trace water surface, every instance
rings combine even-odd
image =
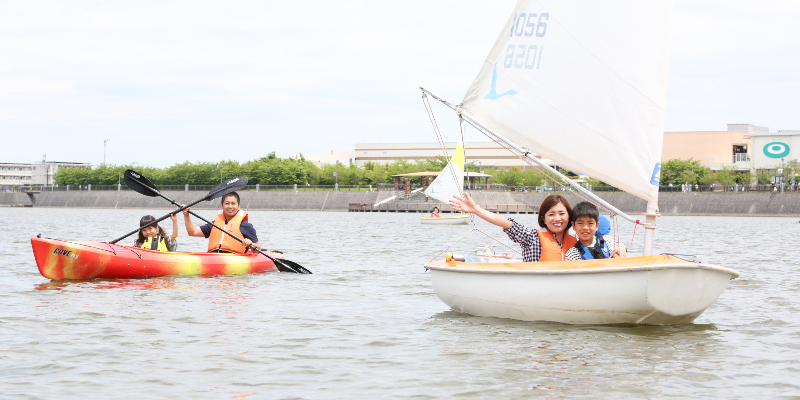
[[[742,274],[694,324],[666,327],[622,326],[581,326],[475,317],[452,311],[437,299],[422,265],[467,232],[469,227],[420,225],[420,214],[253,211],[250,216],[265,247],[287,251],[287,257],[311,269],[315,275],[276,273],[231,277],[167,277],[147,279],[52,282],[38,274],[28,239],[33,235],[72,240],[107,241],[133,229],[143,214],[162,215],[166,210],[117,210],[0,208],[0,238],[4,244],[0,253],[0,397],[69,398],[387,398],[443,398],[594,397],[598,398],[715,397],[738,398],[800,395],[800,286],[797,243],[800,227],[793,218],[665,217],[659,219],[655,252],[694,253],[703,261],[735,268]],[[497,243],[475,231],[449,251],[468,253],[478,245]],[[186,237],[181,220],[181,251],[204,250],[205,240]],[[507,243],[500,230],[480,221],[476,227]],[[639,227],[630,253],[640,253],[644,230]],[[528,226],[535,225],[535,215],[512,216]],[[629,244],[633,227],[624,223],[620,235]]]

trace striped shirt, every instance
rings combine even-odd
[[[605,243],[606,248],[609,252],[609,258],[613,252],[616,246],[616,244],[613,239],[610,235],[603,235],[602,237]],[[578,260],[582,259],[579,248],[574,247],[569,249],[566,256],[573,257],[577,257]],[[594,246],[596,242],[596,237],[595,239],[590,247]],[[575,244],[580,243],[580,240]]]
[[[518,223],[513,219],[509,218],[512,223],[511,227],[503,230],[513,242],[518,243],[522,247],[523,261],[526,262],[538,262],[541,256],[541,245],[539,235],[535,229],[530,229]],[[569,261],[576,260],[581,260],[580,254],[576,253],[570,255],[569,251],[565,256],[565,260]]]

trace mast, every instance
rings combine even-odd
[[[527,159],[560,178],[581,193],[589,197],[614,213],[631,222],[645,226],[645,240],[644,255],[648,255],[652,254],[652,246],[655,227],[655,220],[658,213],[655,208],[649,202],[646,214],[646,221],[643,222],[628,215],[561,173],[551,167],[539,159],[531,155],[529,151],[524,149],[478,121],[465,112],[460,105],[456,105],[445,100],[423,87],[419,87],[423,92],[429,95],[455,111],[463,118],[473,124],[479,127],[489,134],[491,139],[500,141],[518,152]]]

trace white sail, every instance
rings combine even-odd
[[[648,208],[657,208],[669,58],[670,25],[673,0],[621,0],[607,1],[585,0],[520,0],[463,100],[463,108],[477,120],[518,144],[555,161],[561,167],[599,179],[648,201]]]
[[[449,162],[432,183],[426,188],[424,192],[426,196],[431,197],[445,203],[450,201],[454,195],[463,196],[462,192],[464,180],[464,163],[465,159],[464,152],[463,143],[459,143]]]

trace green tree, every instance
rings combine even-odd
[[[705,167],[698,160],[690,159],[671,159],[662,163],[660,185],[667,185],[671,183],[674,185],[679,185],[687,182],[693,184],[699,183],[700,179],[704,177],[709,172],[709,168]]]

